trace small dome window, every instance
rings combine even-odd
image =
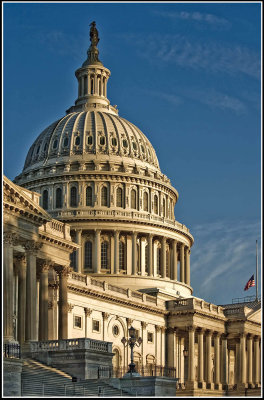
[[[75,140],[75,145],[78,146],[80,145],[80,138],[78,135]]]
[[[126,139],[124,139],[123,141],[123,145],[126,149],[128,147],[128,143]]]
[[[112,138],[112,145],[115,146],[117,145],[117,139],[116,138]]]
[[[87,141],[88,145],[92,145],[93,143],[93,137],[92,136],[88,136],[88,137]]]
[[[135,142],[132,142],[133,149],[136,150],[137,150],[137,146]]]
[[[67,136],[66,138],[64,138],[63,146],[66,147],[68,146],[69,140]]]
[[[58,141],[56,138],[53,143],[53,149],[56,149],[58,145]]]
[[[144,149],[143,145],[141,145],[141,149],[143,153],[145,153],[145,149]]]
[[[119,334],[119,327],[116,325],[114,325],[113,328],[113,334],[114,336],[118,336]]]
[[[105,145],[105,138],[106,137],[102,136],[100,138],[100,145]]]

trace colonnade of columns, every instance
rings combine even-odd
[[[228,335],[199,327],[190,326],[187,333],[177,328],[167,328],[168,337],[167,341],[168,351],[168,367],[174,367],[179,370],[179,361],[176,357],[180,359],[184,357],[184,355],[176,352],[176,343],[180,343],[181,339],[185,340],[184,346],[185,356],[188,362],[187,373],[183,380],[178,370],[180,382],[185,381],[189,389],[223,389],[231,385],[230,366],[230,351],[234,338],[228,338]],[[236,340],[235,353],[235,362],[234,366],[235,380],[233,383],[242,388],[252,388],[260,386],[260,337],[249,334],[242,333]]]
[[[179,281],[190,285],[190,248],[185,244],[174,239],[168,238],[161,236],[133,231],[123,233],[131,237],[131,254],[127,254],[131,262],[131,271],[127,274],[136,275],[161,276],[163,278],[169,277],[170,279]],[[93,267],[93,272],[98,273],[102,272],[101,261],[101,244],[102,230],[96,229],[93,233],[92,247]],[[119,255],[119,246],[121,233],[120,229],[106,233],[114,237],[114,242],[112,250],[114,254],[113,260],[114,266],[109,265],[107,269],[111,269],[112,273],[116,274],[120,274]],[[138,239],[144,239],[146,255],[145,260],[147,259],[147,264],[144,264],[144,268],[139,268],[138,261],[142,259],[141,254],[138,254]],[[80,248],[76,253],[76,265],[75,267],[78,272],[82,273],[85,268],[84,253]],[[82,230],[76,230],[75,241],[84,247],[85,242],[85,238],[82,238]],[[160,256],[154,257],[154,240],[159,242]],[[178,273],[178,263],[180,263],[179,274]],[[111,257],[109,256],[109,264],[111,264]],[[166,257],[169,250],[169,258]]]
[[[83,75],[79,77],[79,97],[81,97],[92,94],[107,97],[107,83],[108,77],[101,74],[100,72],[99,74],[93,73],[88,72],[86,75]]]
[[[48,340],[48,275],[49,269],[54,267],[54,263],[49,260],[40,260],[38,257],[38,251],[42,245],[38,242],[30,241],[20,243],[17,235],[10,233],[4,233],[4,315],[3,321],[4,325],[4,343],[10,343],[18,341],[21,344],[39,340]],[[59,285],[60,289],[59,296],[59,328],[58,335],[59,339],[66,339],[68,335],[68,312],[67,289],[67,276],[71,270],[69,267],[55,266],[56,270],[59,276]],[[14,281],[17,275],[18,282],[17,305],[17,330],[15,335],[13,322],[15,305],[14,302]],[[25,248],[25,253],[14,254],[14,246],[20,244]]]

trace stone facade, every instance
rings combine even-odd
[[[4,343],[21,343],[23,355],[30,351],[30,343],[39,343],[42,347],[57,341],[86,338],[112,343],[113,371],[126,370],[130,361],[129,349],[120,341],[124,337],[128,340],[128,329],[132,324],[143,343],[133,352],[137,369],[147,368],[153,374],[157,366],[174,369],[178,384],[177,395],[222,394],[231,387],[237,389],[260,387],[260,338],[261,334],[260,301],[220,307],[193,296],[190,255],[193,238],[187,227],[174,219],[174,210],[179,194],[161,170],[154,150],[147,138],[136,126],[120,117],[116,108],[111,106],[106,93],[110,72],[98,59],[98,49],[93,44],[88,53],[88,58],[76,73],[79,86],[77,100],[64,117],[52,124],[38,137],[29,150],[22,173],[12,182],[4,176]],[[82,368],[75,358],[75,369]]]

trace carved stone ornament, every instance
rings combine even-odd
[[[106,312],[103,312],[102,315],[104,320],[107,320],[109,318],[110,314]]]
[[[146,329],[147,325],[147,323],[143,321],[142,323],[141,321],[142,328],[145,329]]]
[[[42,247],[42,243],[40,243],[33,241],[28,241],[24,243],[23,246],[25,249],[27,253],[29,253],[36,254],[41,247]]]
[[[74,305],[70,303],[68,303],[68,312],[71,313],[73,308],[74,308]]]
[[[89,317],[91,315],[92,311],[92,309],[88,308],[85,307],[84,310],[85,316]]]
[[[26,259],[25,255],[21,254],[22,255],[18,255],[14,256],[14,261],[15,265],[19,268],[25,266],[26,266]]]
[[[14,245],[18,244],[18,241],[19,237],[16,233],[4,232],[4,245]]]
[[[69,274],[74,270],[71,267],[67,266],[57,266],[59,267],[54,267],[55,271],[57,272],[59,276],[69,276]]]
[[[127,325],[132,325],[132,324],[134,320],[130,318],[126,318],[127,322]]]

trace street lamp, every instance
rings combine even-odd
[[[136,332],[135,328],[131,326],[128,331],[129,331],[129,337],[128,341],[124,336],[121,341],[124,346],[129,346],[131,350],[131,363],[129,364],[129,368],[128,373],[132,374],[133,373],[137,373],[135,366],[133,353],[133,349],[135,346],[139,347],[142,343],[142,339],[140,336],[137,340],[136,336]]]

